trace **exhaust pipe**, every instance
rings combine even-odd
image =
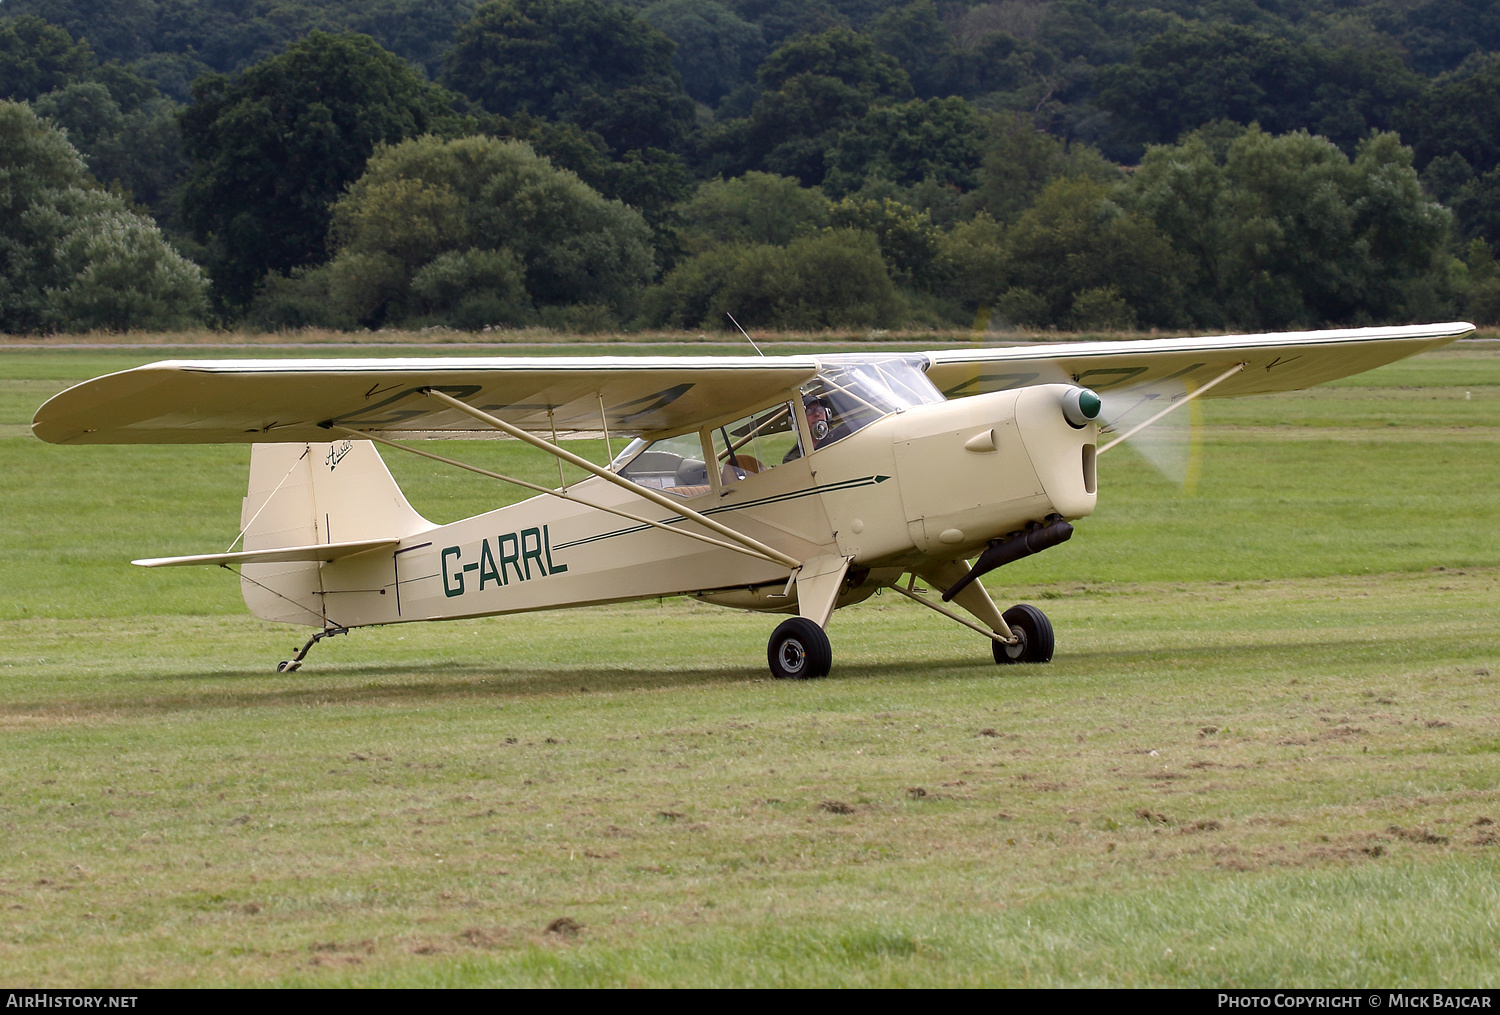
[[[1073,527],[1059,516],[1052,514],[1044,525],[991,542],[968,572],[942,595],[943,602],[949,602],[974,580],[1000,567],[1067,541],[1073,533]]]

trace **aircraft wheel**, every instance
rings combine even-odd
[[[1051,623],[1042,611],[1028,604],[1021,604],[1012,607],[1002,615],[1014,634],[1019,635],[1019,641],[1013,645],[991,642],[995,661],[1000,664],[1049,662],[1053,657],[1055,641]]]
[[[808,679],[827,676],[831,667],[831,645],[825,632],[816,624],[804,618],[794,617],[785,621],[776,628],[768,644],[768,660],[772,675],[778,679]]]

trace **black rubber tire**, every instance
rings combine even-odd
[[[778,679],[812,679],[826,676],[831,668],[831,644],[824,630],[811,621],[799,616],[785,621],[776,628],[768,643],[768,661],[772,675]]]
[[[994,658],[997,664],[1031,663],[1049,663],[1053,656],[1055,644],[1054,633],[1050,621],[1042,611],[1028,604],[1019,604],[1004,612],[1003,617],[1012,631],[1020,636],[1020,642],[1014,646],[992,641]]]

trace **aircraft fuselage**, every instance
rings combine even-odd
[[[969,558],[994,540],[1055,515],[1074,520],[1092,512],[1096,498],[1093,462],[1098,426],[1069,424],[1059,406],[1068,385],[1043,385],[902,409],[876,420],[835,443],[730,482],[727,468],[705,467],[708,483],[682,500],[686,506],[801,560],[838,555],[850,561],[850,580],[837,605],[858,601],[906,572]],[[259,613],[269,587],[285,599],[305,600],[308,590],[324,605],[318,613],[272,605],[273,619],[342,627],[511,613],[686,594],[731,607],[784,611],[796,609],[785,565],[691,539],[569,501],[542,494],[516,504],[407,535],[396,548],[319,564],[246,566],[246,602]],[[629,511],[680,528],[706,533],[707,529],[597,477],[569,486],[567,493],[592,504]],[[351,538],[326,511],[319,539]],[[315,471],[338,458],[315,448],[307,467]],[[802,446],[815,443],[800,418]],[[712,427],[705,427],[702,446],[711,450]]]

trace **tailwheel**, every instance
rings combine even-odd
[[[995,662],[1001,664],[1024,663],[1045,663],[1052,659],[1055,645],[1053,629],[1049,620],[1042,611],[1028,604],[1019,604],[1004,612],[1003,617],[1006,623],[1018,638],[1016,644],[1006,644],[996,641],[992,645]]]
[[[292,659],[279,662],[276,667],[276,673],[289,673],[298,671],[303,661],[313,646],[323,639],[349,633],[349,629],[337,626],[330,626],[315,634],[293,655]]]
[[[825,631],[815,623],[803,617],[794,617],[785,621],[776,628],[768,643],[768,660],[772,675],[778,679],[809,679],[827,676],[831,667],[831,645]]]

